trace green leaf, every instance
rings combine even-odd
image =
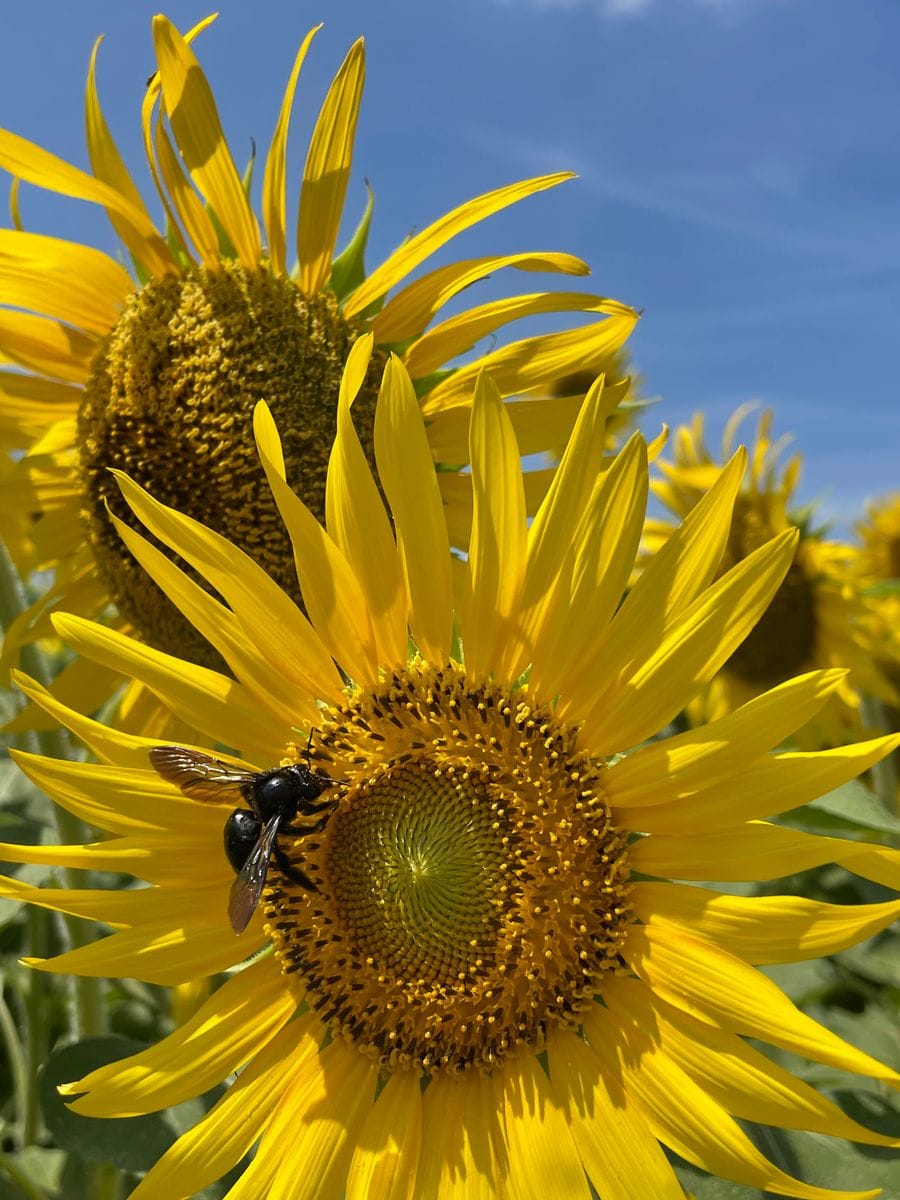
[[[847,784],[786,815],[783,819],[784,824],[797,828],[831,832],[842,829],[868,834],[874,832],[884,834],[900,835],[900,820],[887,809],[874,793],[857,780]]]
[[[0,1194],[4,1200],[33,1200],[34,1194],[53,1196],[59,1191],[66,1155],[59,1149],[29,1145],[17,1153],[0,1154]],[[29,1186],[32,1190],[26,1191]]]
[[[670,1153],[669,1157],[672,1161],[680,1181],[688,1194],[699,1200],[763,1200],[764,1194],[757,1190],[713,1177],[680,1159],[677,1155]]]
[[[797,1005],[801,1007],[823,994],[832,985],[834,978],[834,970],[827,961],[819,959],[794,963],[778,964],[761,968],[762,973],[771,978],[784,993]]]
[[[850,948],[841,954],[839,960],[841,964],[870,980],[900,989],[900,937],[886,930],[882,935]]]
[[[366,181],[367,199],[365,210],[357,228],[347,246],[333,261],[330,282],[330,286],[340,302],[344,300],[365,280],[365,268],[364,259],[374,206],[374,193]]]
[[[861,1146],[835,1139],[794,1131],[748,1124],[744,1127],[759,1149],[782,1170],[813,1184],[838,1191],[883,1188],[885,1200],[890,1196],[896,1196],[900,1173],[895,1150],[879,1147]]]
[[[177,1131],[166,1114],[152,1114],[138,1117],[104,1119],[80,1116],[69,1110],[57,1090],[59,1084],[77,1079],[98,1067],[131,1055],[145,1048],[143,1044],[119,1037],[91,1038],[52,1053],[46,1064],[40,1082],[40,1100],[47,1128],[60,1148],[89,1160],[113,1164],[121,1170],[143,1172],[149,1169],[177,1138]]]

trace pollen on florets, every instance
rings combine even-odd
[[[470,686],[461,667],[412,667],[328,714],[315,734],[317,765],[342,777],[337,808],[323,832],[297,840],[291,853],[318,888],[306,893],[273,868],[265,909],[282,967],[304,998],[336,1032],[363,1049],[388,1070],[459,1071],[473,1066],[489,1070],[518,1045],[542,1046],[547,1029],[557,1023],[578,1024],[578,1014],[601,989],[604,974],[619,967],[629,919],[625,836],[613,824],[602,786],[602,767],[580,751],[576,730],[564,726],[523,692],[513,695],[489,685]]]
[[[255,271],[224,263],[219,271],[195,267],[180,277],[155,279],[133,294],[100,349],[84,389],[78,424],[83,519],[101,577],[122,613],[131,621],[142,638],[161,649],[201,662],[209,660],[210,648],[126,551],[107,516],[109,511],[143,532],[120,493],[109,468],[123,470],[158,500],[220,532],[257,561],[285,590],[299,599],[291,545],[266,482],[255,447],[252,418],[258,400],[268,403],[281,434],[288,482],[320,520],[324,515],[325,479],[335,431],[337,401],[343,368],[358,330],[344,319],[332,294],[304,297],[291,280],[262,269]],[[377,355],[352,410],[364,449],[374,461],[372,424],[382,357]]]

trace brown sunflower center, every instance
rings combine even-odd
[[[749,635],[734,652],[724,666],[751,686],[770,687],[810,669],[816,648],[817,630],[814,583],[804,563],[801,541],[797,554],[769,605]],[[740,496],[736,504],[729,539],[720,569],[720,575],[770,539],[776,532],[752,500]]]
[[[132,295],[98,355],[86,386],[78,421],[84,517],[100,574],[120,609],[146,642],[201,662],[210,660],[211,650],[125,550],[108,519],[107,509],[139,529],[108,469],[121,468],[159,500],[216,529],[251,556],[291,594],[297,594],[292,551],[257,458],[252,429],[253,406],[262,399],[270,406],[282,437],[288,481],[320,519],[324,512],[324,489],[342,369],[358,331],[343,318],[331,294],[305,299],[289,279],[225,264],[218,272],[195,267],[180,278],[155,279]],[[352,411],[370,460],[378,365],[374,365]]]
[[[886,567],[884,574],[889,578],[896,579],[900,579],[900,532],[897,535],[889,536],[885,539],[885,549]]]
[[[625,838],[613,825],[601,785],[602,768],[579,750],[575,731],[555,721],[548,710],[530,706],[527,696],[468,684],[462,669],[413,667],[328,715],[315,737],[316,754],[330,773],[343,773],[338,806],[322,832],[282,843],[294,863],[316,882],[317,892],[305,891],[275,867],[271,870],[265,908],[278,954],[298,993],[331,1027],[390,1070],[455,1071],[473,1066],[489,1069],[518,1044],[541,1045],[549,1025],[572,1021],[601,988],[604,973],[617,967],[628,923]]]

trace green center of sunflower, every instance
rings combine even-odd
[[[142,639],[164,650],[207,664],[215,658],[209,646],[180,614],[124,548],[108,518],[107,509],[144,533],[124,501],[108,468],[124,470],[158,500],[216,529],[257,561],[287,591],[299,599],[290,541],[280,520],[257,457],[251,423],[255,404],[264,399],[271,409],[282,438],[288,481],[318,517],[323,518],[327,465],[335,430],[337,401],[343,365],[359,331],[344,319],[329,293],[305,299],[290,280],[230,264],[215,272],[195,267],[180,278],[155,279],[132,295],[94,362],[78,418],[84,518],[99,573],[122,613],[133,623]],[[352,410],[365,451],[373,461],[372,423],[382,360],[377,356]]]
[[[802,538],[797,554],[769,605],[753,629],[725,664],[725,668],[751,686],[769,688],[810,669],[815,653],[817,634],[814,581],[805,565]],[[750,498],[739,497],[736,504],[730,534],[719,572],[719,576],[770,539],[776,531]]]
[[[305,891],[272,865],[265,909],[279,959],[298,993],[335,1032],[366,1051],[386,1070],[456,1071],[475,1066],[489,1070],[517,1045],[541,1046],[549,1026],[572,1022],[601,989],[603,974],[618,967],[629,920],[625,837],[613,824],[601,784],[603,768],[579,750],[576,731],[555,721],[549,710],[530,705],[527,695],[471,686],[460,667],[438,670],[414,665],[326,716],[315,737],[315,755],[325,772],[341,777],[337,808],[321,832],[281,843],[293,862],[317,883],[317,892]]]

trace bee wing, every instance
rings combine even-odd
[[[235,934],[241,934],[249,923],[258,904],[266,879],[270,857],[281,819],[280,815],[276,814],[265,825],[251,853],[232,885],[229,898],[228,911],[231,924]]]
[[[164,780],[174,784],[185,794],[193,799],[210,802],[228,799],[229,794],[254,780],[254,773],[231,766],[209,755],[180,746],[167,745],[152,748],[149,752],[150,763]]]

